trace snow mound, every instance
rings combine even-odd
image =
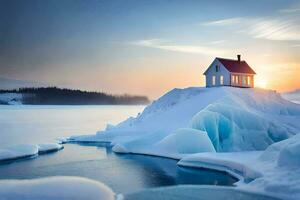
[[[78,177],[51,177],[47,178],[28,180],[0,180],[0,193],[1,199],[5,199],[16,200],[22,199],[39,200],[41,199],[46,200],[55,200],[60,199],[64,200],[68,199],[73,200],[79,200],[83,199],[88,200],[100,200],[98,199],[113,200],[114,198],[114,193],[108,187],[103,184],[99,182],[84,178]]]
[[[55,143],[46,143],[44,144],[39,144],[38,146],[38,150],[39,154],[41,154],[57,151],[63,149],[63,146],[61,144]]]
[[[261,155],[260,159],[262,160],[266,160],[277,164],[278,167],[290,167],[288,168],[300,167],[300,134],[299,134],[286,140],[276,143],[268,147],[265,152]]]
[[[209,138],[206,133],[195,129],[185,128],[181,128],[183,129],[178,129],[172,133],[168,135],[162,133],[158,133],[150,134],[135,139],[127,140],[122,140],[117,143],[113,146],[113,151],[117,153],[137,153],[144,154],[155,155],[174,158],[180,158],[187,154],[190,154],[202,152],[216,152]]]
[[[222,152],[258,150],[263,150],[273,143],[286,139],[300,132],[300,124],[295,122],[300,121],[300,105],[292,103],[284,99],[275,91],[252,88],[247,89],[227,87],[219,87],[217,88],[196,88],[174,89],[161,97],[150,105],[146,107],[144,111],[136,117],[131,117],[117,125],[108,125],[106,130],[100,131],[95,135],[70,137],[70,141],[87,142],[110,142],[114,145],[119,145],[114,148],[115,152],[143,153],[147,152],[155,155],[166,154],[165,152],[158,152],[156,149],[159,142],[178,129],[183,128],[187,128],[196,129],[203,132],[206,132],[213,144],[216,151]]]
[[[205,132],[194,129],[188,128],[183,128],[177,130],[173,133],[167,136],[156,144],[155,143],[154,148],[158,148],[166,152],[175,152],[178,154],[190,154],[202,152],[215,152],[215,150],[209,138]]]
[[[0,161],[17,159],[22,158],[28,157],[35,156],[38,154],[38,149],[37,145],[34,145],[24,144],[22,145],[18,145],[2,149],[0,149]]]

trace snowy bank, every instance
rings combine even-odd
[[[28,180],[0,180],[0,199],[4,199],[17,200],[21,199],[40,200],[40,199],[47,200],[67,199],[74,200],[78,199],[79,200],[85,199],[86,200],[100,200],[98,199],[113,200],[114,198],[114,193],[108,187],[103,184],[99,182],[84,178],[76,177],[51,177],[47,178]]]
[[[46,144],[33,145],[29,144],[25,144],[17,145],[5,148],[0,149],[0,161],[15,160],[23,158],[34,157],[40,155],[38,154],[42,154],[57,151],[63,149],[63,147],[61,144],[53,143],[44,143]]]
[[[179,161],[179,166],[196,167],[207,167],[228,172],[234,175],[238,175],[243,180],[238,183],[239,188],[244,189],[248,191],[252,191],[275,195],[277,197],[294,200],[299,199],[300,195],[300,134],[288,139],[274,144],[268,147],[265,151],[247,152],[217,153],[201,153],[188,156]]]

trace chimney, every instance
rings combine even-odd
[[[237,57],[237,59],[240,63],[241,59],[241,55],[238,54]]]

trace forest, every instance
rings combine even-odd
[[[10,90],[0,90],[0,94],[7,93],[15,93],[22,94],[22,104],[35,105],[132,105],[147,104],[150,102],[147,96],[130,95],[126,94],[122,95],[115,95],[109,94],[102,92],[96,92],[77,90],[69,89],[54,87],[40,87],[36,88],[22,88]]]

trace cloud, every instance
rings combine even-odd
[[[159,49],[169,51],[179,52],[186,53],[191,53],[207,55],[223,55],[227,53],[228,52],[227,50],[214,48],[207,46],[199,46],[187,45],[169,44],[166,42],[162,40],[156,39],[152,39],[148,40],[141,40],[130,43],[134,45],[146,47]]]
[[[216,26],[231,26],[236,29],[236,33],[241,33],[249,35],[255,38],[265,39],[270,40],[293,41],[300,41],[300,21],[298,17],[292,16],[294,17],[288,16],[281,16],[279,17],[244,17],[223,19],[215,21],[211,21],[203,23],[203,25]]]
[[[287,9],[282,9],[278,11],[281,13],[291,13],[300,12],[300,8],[289,8]]]
[[[225,43],[227,41],[225,40],[218,40],[210,42],[210,44],[214,45],[221,44]]]
[[[241,22],[242,20],[243,19],[238,17],[236,18],[230,18],[217,20],[205,22],[201,24],[203,25],[208,26],[224,26],[236,24]]]
[[[290,19],[263,19],[259,20],[256,20],[256,23],[252,23],[249,30],[249,34],[256,38],[261,38],[271,40],[291,41],[295,40],[296,41],[300,40],[300,25],[296,20]]]

